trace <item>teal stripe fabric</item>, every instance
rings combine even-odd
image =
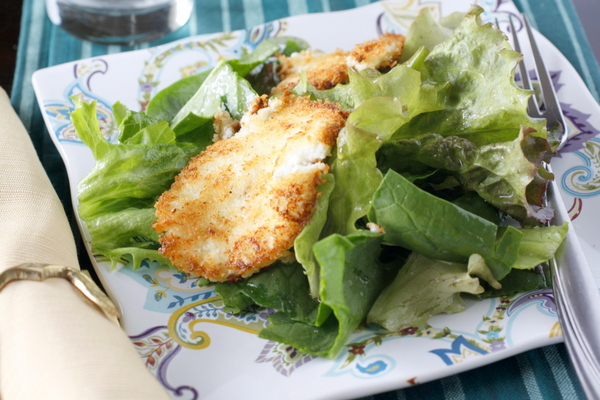
[[[576,69],[597,101],[600,100],[600,69],[583,30],[580,25],[575,8],[571,0],[516,0],[515,2],[519,9],[527,14],[533,26],[537,29],[557,47]]]
[[[46,130],[31,84],[31,74],[38,69],[79,59],[162,44],[191,35],[240,29],[271,20],[300,14],[347,9],[367,4],[372,0],[196,0],[198,5],[190,22],[182,29],[154,42],[133,47],[96,45],[76,39],[53,25],[45,15],[44,0],[24,0],[17,65],[12,93],[12,103],[30,134],[40,158],[67,211],[74,233],[79,234],[72,210],[67,177],[63,163]],[[365,398],[375,400],[408,399],[469,399],[584,399],[562,343],[530,351],[468,372],[401,390],[378,394]],[[527,13],[533,25],[552,41],[571,62],[579,73],[596,99],[600,99],[600,69],[577,18],[576,12],[570,0],[514,0],[518,8]],[[82,267],[92,269],[80,237],[76,237]]]

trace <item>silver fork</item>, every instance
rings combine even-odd
[[[525,29],[527,33],[536,70],[542,97],[544,100],[543,104],[544,108],[540,107],[537,101],[537,97],[533,95],[529,98],[528,112],[531,117],[538,118],[545,118],[547,122],[548,138],[552,148],[556,150],[560,149],[564,144],[568,138],[563,115],[550,75],[545,66],[539,50],[536,43],[529,23],[524,13],[522,16]],[[519,64],[519,71],[524,89],[534,90],[524,61]],[[512,34],[514,50],[520,53],[524,53],[521,49],[516,29],[515,29],[512,16],[509,20],[511,34]]]
[[[555,257],[550,262],[553,281],[553,291],[559,319],[567,349],[573,366],[582,388],[588,399],[600,399],[600,297],[592,274],[575,233],[570,224],[567,237]],[[565,222],[570,222],[568,214],[561,200],[556,183],[552,182],[549,188],[550,205],[556,212],[554,223],[560,225]]]
[[[600,297],[594,279],[575,232],[570,224],[567,237],[550,263],[553,280],[553,290],[559,319],[570,359],[586,396],[591,399],[600,398]],[[541,110],[534,95],[531,96],[527,111],[531,117],[546,118],[547,122],[549,141],[554,141],[553,148],[558,150],[567,140],[566,127],[558,99],[548,72],[545,67],[531,28],[525,15],[522,15],[524,27],[528,37],[540,87],[543,98],[544,109]],[[557,184],[552,180],[549,189],[548,198],[551,206],[555,211],[554,224],[560,225],[566,222],[570,223],[570,218],[561,199]],[[533,90],[524,62],[519,63],[520,73],[524,88]],[[511,18],[509,22],[515,51],[522,53],[515,27]]]

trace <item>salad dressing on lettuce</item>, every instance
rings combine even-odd
[[[543,168],[554,153],[546,138],[545,121],[527,116],[527,99],[533,94],[516,86],[513,76],[521,55],[511,49],[503,33],[480,20],[481,8],[474,6],[467,14],[454,14],[436,22],[425,9],[407,32],[403,51],[378,69],[351,62],[344,67],[347,77],[336,85],[314,86],[308,74],[301,71],[287,81],[284,96],[300,96],[322,104],[334,103],[347,117],[324,164],[310,216],[292,238],[289,256],[272,262],[247,277],[215,284],[227,312],[236,313],[254,305],[274,310],[259,337],[287,343],[305,352],[331,358],[338,353],[355,330],[366,325],[392,330],[425,325],[433,314],[461,312],[465,307],[463,296],[490,297],[549,286],[543,266],[553,256],[566,234],[567,226],[547,226],[554,213],[543,202],[550,174]],[[94,103],[77,102],[71,118],[81,140],[91,148],[97,164],[79,184],[79,214],[89,233],[93,252],[103,259],[137,268],[147,260],[170,266],[174,263],[161,252],[161,233],[151,228],[156,221],[155,201],[168,189],[190,160],[212,146],[213,138],[231,137],[256,96],[268,94],[281,82],[276,68],[304,48],[291,37],[284,47],[268,40],[239,60],[222,61],[212,69],[177,82],[156,95],[144,112],[135,112],[118,103],[112,108],[121,132],[117,145],[107,142],[99,130]],[[214,117],[229,122],[227,135],[215,135]],[[199,284],[214,284],[200,277]]]

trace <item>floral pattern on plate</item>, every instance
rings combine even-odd
[[[211,287],[197,287],[194,279],[176,270],[162,267],[156,264],[144,264],[144,268],[134,271],[126,267],[120,270],[148,291],[146,309],[169,314],[167,326],[155,327],[131,338],[150,370],[155,372],[158,378],[167,371],[168,365],[161,366],[161,360],[171,352],[170,360],[175,357],[179,346],[194,350],[202,350],[211,346],[211,336],[206,331],[206,324],[216,324],[241,331],[254,336],[268,323],[267,318],[274,310],[255,307],[235,315],[225,312],[220,298]],[[513,323],[521,311],[532,308],[554,320],[556,316],[556,309],[551,289],[542,289],[512,296],[491,299],[486,311],[474,332],[457,331],[446,327],[432,325],[425,328],[409,327],[397,332],[368,329],[359,332],[335,360],[324,376],[336,377],[347,374],[362,379],[378,378],[392,372],[398,362],[380,349],[384,343],[408,338],[433,340],[437,343],[429,352],[437,356],[444,364],[449,366],[469,361],[473,358],[505,350],[511,346],[509,323]],[[256,356],[255,363],[269,363],[281,375],[288,377],[295,371],[316,358],[285,344],[266,340],[264,346]],[[557,337],[561,334],[558,322],[553,322],[547,332],[548,337]]]

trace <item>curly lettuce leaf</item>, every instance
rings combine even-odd
[[[550,221],[554,215],[552,209],[543,206],[543,198],[548,182],[540,174],[542,163],[551,151],[548,142],[544,139],[531,136],[531,128],[523,128],[514,140],[478,146],[466,139],[455,136],[442,137],[436,134],[427,134],[410,139],[404,139],[386,143],[378,154],[378,159],[386,166],[400,172],[414,170],[417,165],[421,164],[428,167],[450,171],[466,190],[474,191],[492,205],[520,221],[535,220],[544,223]]]
[[[405,62],[421,49],[431,50],[438,44],[446,40],[460,23],[464,17],[466,13],[454,13],[437,20],[434,16],[431,8],[425,7],[419,13],[408,29],[402,55],[399,61]]]
[[[70,119],[75,129],[80,140],[91,150],[93,157],[97,160],[103,157],[112,150],[111,143],[106,140],[101,131],[96,113],[96,102],[85,102],[76,96],[70,98],[74,101],[76,108],[70,115]]]
[[[477,145],[513,140],[518,135],[521,125],[535,128],[538,136],[546,138],[546,130],[544,120],[530,118],[527,113],[527,102],[533,92],[520,89],[514,82],[514,70],[521,58],[520,54],[512,50],[504,34],[489,23],[483,24],[479,15],[483,10],[475,5],[448,38],[432,48],[420,71],[423,75],[424,82],[434,85],[440,89],[445,109],[420,115],[406,124],[394,135],[398,138],[408,138],[431,132],[446,136],[452,135],[467,138]]]
[[[151,227],[156,219],[154,207],[148,208],[131,208],[103,214],[86,220],[86,225],[91,236],[94,238],[93,245],[96,250],[107,250],[116,248],[132,246],[134,242],[140,247],[147,247],[155,246],[158,242],[158,233]]]
[[[481,294],[484,290],[477,278],[470,277],[465,264],[430,259],[418,253],[412,253],[391,284],[382,291],[367,316],[367,323],[375,323],[390,331],[397,331],[410,327],[425,327],[429,318],[440,313],[456,313],[465,310],[465,304],[460,295],[462,293]]]
[[[355,94],[355,100],[361,104],[350,114],[346,126],[338,136],[336,149],[330,164],[336,183],[330,198],[331,207],[325,229],[325,233],[338,233],[344,235],[357,231],[356,221],[365,216],[374,193],[381,181],[382,175],[377,166],[376,154],[384,141],[388,140],[392,133],[412,118],[422,113],[439,109],[435,89],[429,85],[422,85],[419,73],[410,67],[397,66],[388,73],[380,76],[372,81],[357,73],[352,74],[354,81],[362,89]]]
[[[383,140],[389,140],[394,133],[402,126],[418,115],[429,112],[442,109],[442,107],[438,102],[438,94],[435,86],[421,83],[421,75],[416,69],[402,65],[393,68],[390,72],[380,75],[369,84],[368,80],[362,79],[360,89],[354,91],[354,101],[358,106],[349,116],[348,123],[367,131],[375,134]]]
[[[79,212],[82,219],[86,220],[99,214],[110,212],[119,211],[125,207],[125,203],[132,202],[137,207],[143,204],[152,206],[159,195],[170,187],[175,175],[186,165],[191,156],[198,152],[197,147],[187,144],[165,144],[155,146],[133,145],[113,145],[109,153],[97,160],[95,167],[78,185]]]
[[[95,255],[96,259],[103,260],[111,262],[111,268],[115,268],[120,264],[131,266],[132,270],[136,270],[140,268],[144,262],[156,262],[164,266],[175,268],[169,259],[163,256],[155,249],[135,247],[121,247],[117,248],[103,250]]]
[[[76,108],[71,114],[71,120],[80,138],[91,150],[97,162],[92,171],[78,183],[79,214],[85,220],[102,213],[118,211],[127,208],[124,204],[130,201],[138,208],[143,204],[152,204],[156,197],[169,187],[174,177],[187,163],[190,157],[200,150],[191,144],[172,142],[172,135],[160,135],[168,142],[145,144],[112,144],[103,137],[96,118],[95,103],[78,102]],[[159,123],[157,129],[162,131],[164,124]]]
[[[294,87],[293,93],[299,96],[310,95],[312,99],[328,100],[334,102],[339,103],[341,108],[351,110],[357,109],[366,101],[376,101],[370,106],[365,106],[362,111],[356,110],[354,121],[362,121],[362,128],[377,134],[384,139],[388,137],[400,126],[414,116],[427,111],[439,110],[443,108],[438,102],[438,96],[436,88],[431,85],[422,85],[421,74],[414,66],[422,63],[427,53],[422,49],[410,60],[404,64],[399,65],[384,73],[368,68],[358,71],[354,69],[348,69],[349,82],[345,84],[338,84],[333,88],[325,90],[319,90],[311,86],[303,72],[298,85]],[[382,120],[371,129],[367,129],[367,125],[373,125],[373,121],[367,124],[366,119]],[[397,127],[392,129],[389,125]],[[375,115],[371,114],[375,109]]]
[[[158,252],[159,245],[157,232],[152,229],[152,223],[156,220],[154,207],[150,206],[149,208],[131,208],[115,212],[109,212],[84,220],[90,236],[91,249],[97,259],[110,260],[112,269],[116,267],[118,263],[131,263],[132,269],[138,269],[144,260],[157,261],[164,265],[172,267],[172,263]]]
[[[349,110],[353,109],[355,103],[353,99],[353,89],[350,83],[346,84],[339,84],[330,89],[320,90],[311,85],[308,81],[306,74],[302,70],[299,82],[291,91],[295,96],[309,96],[313,100],[327,100],[333,102],[338,103],[342,109]],[[352,71],[350,69],[349,74],[351,75]]]
[[[71,120],[79,137],[92,151],[97,163],[90,173],[78,183],[79,216],[85,223],[90,235],[92,251],[109,258],[114,264],[128,254],[134,258],[136,268],[141,262],[140,257],[124,249],[133,248],[144,249],[145,256],[154,259],[163,259],[157,252],[158,246],[157,233],[153,232],[152,225],[155,219],[153,205],[159,195],[169,188],[175,176],[200,149],[189,143],[174,143],[174,135],[165,121],[146,126],[140,131],[130,135],[122,144],[114,144],[107,141],[100,130],[97,119],[95,102],[86,103],[76,100],[76,108],[71,114]],[[120,113],[125,119],[128,113]]]
[[[161,120],[150,116],[143,112],[136,112],[129,109],[119,101],[112,106],[113,114],[118,124],[119,132],[118,140],[122,143],[128,142],[135,134],[160,122]],[[165,143],[174,141],[175,137],[174,133],[169,129],[170,133],[173,133],[172,137],[167,138],[163,138],[159,136],[151,135],[147,136],[148,144],[155,143]],[[165,122],[166,126],[168,129],[168,123]]]

